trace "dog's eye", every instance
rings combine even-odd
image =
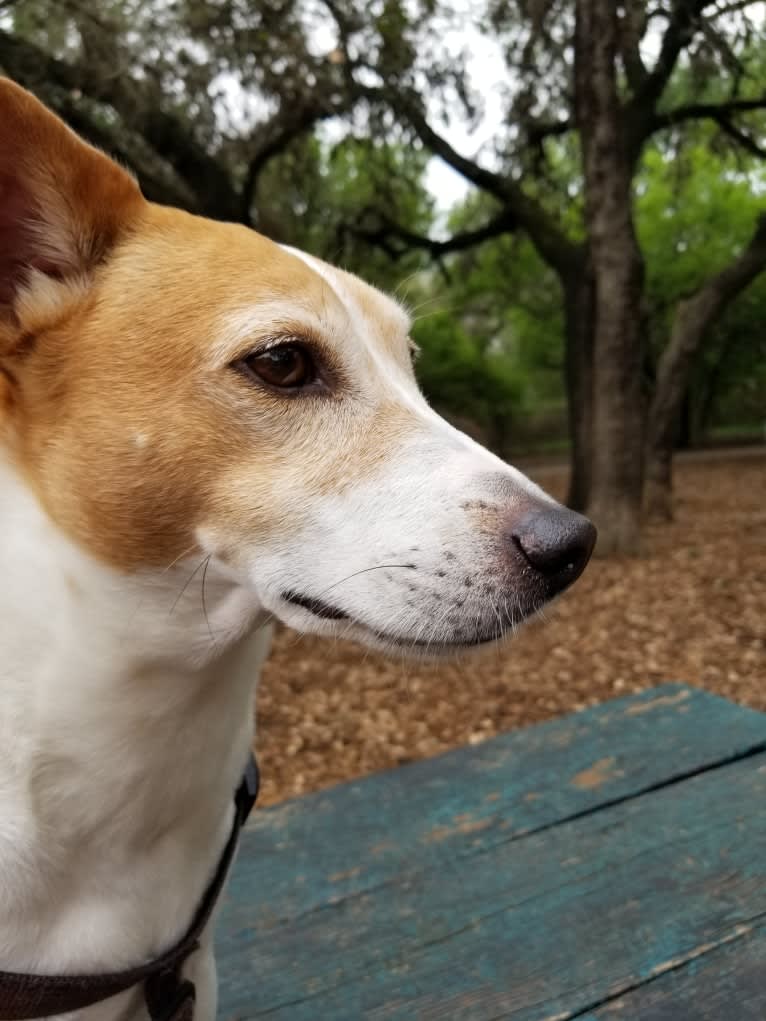
[[[247,370],[267,384],[282,389],[294,389],[306,386],[314,382],[317,377],[316,367],[310,354],[303,346],[296,344],[283,344],[252,355],[244,359],[243,363]]]

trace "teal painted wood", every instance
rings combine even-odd
[[[669,687],[405,768],[259,813],[245,840],[219,926],[218,948],[222,1018],[270,1016],[294,1021],[353,1018],[567,1018],[638,980],[666,961],[691,953],[719,930],[724,937],[750,913],[766,883],[754,846],[766,847],[766,830],[756,821],[744,839],[739,824],[762,794],[766,771],[756,772],[756,750],[766,745],[766,718],[690,688]],[[743,758],[727,767],[715,768],[719,762]]]
[[[764,1021],[766,1014],[766,927],[762,926],[745,933],[695,959],[583,1016],[581,1021],[700,1021]]]
[[[245,930],[264,926],[380,884],[407,867],[436,867],[442,861],[532,832],[608,802],[632,796],[649,788],[746,752],[766,741],[766,716],[736,706],[708,693],[679,685],[667,685],[631,698],[621,699],[552,722],[503,735],[478,746],[463,749],[256,812],[244,838],[229,897],[232,908],[245,904],[248,912],[230,920]]]
[[[262,1017],[307,1021],[367,1018],[468,1020],[507,1017],[520,1021],[567,1018],[699,953],[701,947],[719,944],[766,911],[766,814],[752,811],[766,798],[766,754],[762,754],[483,852],[440,870],[413,874],[265,932],[251,943],[227,952],[221,973],[223,1017]]]

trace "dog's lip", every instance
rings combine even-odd
[[[282,593],[282,600],[307,610],[318,617],[329,620],[350,620],[349,615],[343,611],[319,598],[303,595],[292,590]]]
[[[388,645],[394,645],[402,648],[444,650],[453,650],[468,649],[494,642],[500,639],[528,616],[533,616],[536,610],[524,615],[519,621],[509,622],[510,626],[506,629],[479,634],[467,640],[421,639],[413,639],[381,631],[354,619],[346,612],[319,598],[308,596],[289,590],[281,594],[284,601],[301,608],[322,619],[333,621],[345,621],[375,637],[379,641]]]

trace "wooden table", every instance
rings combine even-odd
[[[764,1021],[766,1017],[766,717],[697,690],[670,685],[422,762],[257,812],[246,833],[217,931],[221,1019],[268,1018],[272,1021],[357,1021],[363,1019],[486,1021],[505,1018],[524,1021]]]

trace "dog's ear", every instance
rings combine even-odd
[[[31,94],[8,79],[0,77],[0,320],[12,313],[17,294],[39,273],[58,280],[84,276],[104,257],[139,215],[144,200],[134,179],[108,157],[83,141]]]

